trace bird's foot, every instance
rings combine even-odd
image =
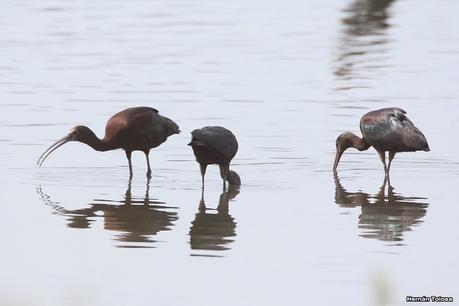
[[[149,170],[148,172],[147,170],[146,177],[149,179],[151,179],[152,175],[151,174],[151,170]]]

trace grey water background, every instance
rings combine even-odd
[[[1,206],[0,305],[405,305],[405,295],[440,295],[459,298],[458,273],[457,189],[459,177],[457,132],[459,127],[459,26],[457,1],[386,1],[382,0],[328,1],[118,1],[45,1],[5,0],[0,5],[0,194]],[[134,178],[129,183],[126,157],[122,151],[98,153],[79,143],[69,143],[52,154],[41,169],[34,164],[42,152],[75,125],[86,124],[102,137],[107,119],[121,109],[144,105],[152,106],[178,123],[182,131],[150,154],[154,178],[148,183],[145,177],[146,165],[142,152],[133,154]],[[382,166],[373,148],[365,152],[349,151],[343,156],[337,177],[333,177],[334,142],[340,131],[358,132],[359,119],[366,111],[390,106],[400,106],[428,138],[432,152],[397,154],[391,170],[391,184],[384,183]],[[243,180],[242,189],[223,192],[217,166],[208,168],[205,195],[201,196],[199,168],[189,147],[190,131],[206,125],[222,125],[236,133],[241,147],[232,164]]]

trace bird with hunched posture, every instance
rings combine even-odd
[[[396,153],[400,152],[431,151],[426,139],[422,132],[406,117],[406,112],[399,108],[393,108],[385,108],[369,112],[363,116],[360,121],[360,129],[364,138],[361,138],[354,134],[349,132],[342,133],[336,140],[336,155],[333,170],[336,171],[338,164],[343,153],[347,148],[353,147],[360,151],[364,151],[373,146],[378,153],[381,160],[384,166],[385,176],[389,175],[391,163]],[[388,157],[389,162],[387,166],[385,152],[389,152]]]
[[[189,144],[192,148],[197,161],[200,165],[202,180],[202,187],[204,190],[204,178],[208,164],[218,164],[220,168],[220,174],[223,180],[223,186],[226,187],[226,181],[233,186],[241,186],[241,181],[239,176],[235,171],[229,170],[229,165],[231,161],[236,154],[238,149],[238,143],[233,133],[227,129],[219,126],[208,126],[200,129],[196,129],[191,132],[192,136],[191,142]]]
[[[175,122],[168,118],[160,115],[156,109],[148,107],[136,107],[126,109],[116,114],[109,119],[106,126],[104,139],[99,139],[87,126],[76,126],[71,129],[69,134],[59,140],[52,145],[42,154],[37,163],[40,166],[49,155],[55,150],[66,143],[72,141],[76,141],[84,143],[88,145],[97,151],[105,151],[117,149],[124,149],[128,160],[130,177],[132,178],[132,172],[131,153],[134,151],[142,151],[145,153],[148,167],[147,177],[151,179],[151,170],[149,160],[149,150],[157,147],[167,140],[169,136],[180,133],[179,127]]]

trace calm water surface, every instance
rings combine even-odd
[[[459,166],[457,134],[459,127],[459,25],[457,1],[396,1],[382,0],[318,1],[71,1],[5,1],[0,5],[0,174],[2,211],[0,305],[405,305],[405,295],[444,295],[459,299],[457,230]],[[124,152],[97,153],[82,144],[70,143],[57,150],[40,169],[34,164],[44,149],[75,125],[86,124],[102,137],[106,120],[118,110],[139,105],[153,106],[178,123],[184,133],[174,136],[150,154],[154,178],[147,183],[144,155],[134,153],[134,178],[130,183]],[[368,110],[399,105],[425,134],[433,151],[396,155],[390,182],[384,181],[382,166],[374,150],[365,152],[349,151],[343,156],[337,177],[331,172],[336,135],[345,130],[357,132],[359,119]],[[240,190],[222,190],[217,166],[208,168],[205,194],[201,193],[199,168],[188,144],[191,130],[207,125],[222,125],[235,132],[241,146],[232,166],[244,180]]]

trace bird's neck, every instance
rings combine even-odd
[[[354,134],[352,134],[351,138],[350,136],[351,147],[352,147],[360,151],[364,151],[368,149],[370,146],[365,140],[364,138],[361,138]]]
[[[337,150],[343,153],[346,149],[351,147],[361,151],[367,150],[370,146],[367,141],[363,138],[361,138],[354,134],[350,132],[345,132],[340,135],[337,139]]]
[[[97,137],[93,132],[92,135],[89,137],[81,141],[82,142],[86,144],[92,148],[97,151],[107,151],[113,149],[111,145],[103,140],[105,139],[101,139]]]

